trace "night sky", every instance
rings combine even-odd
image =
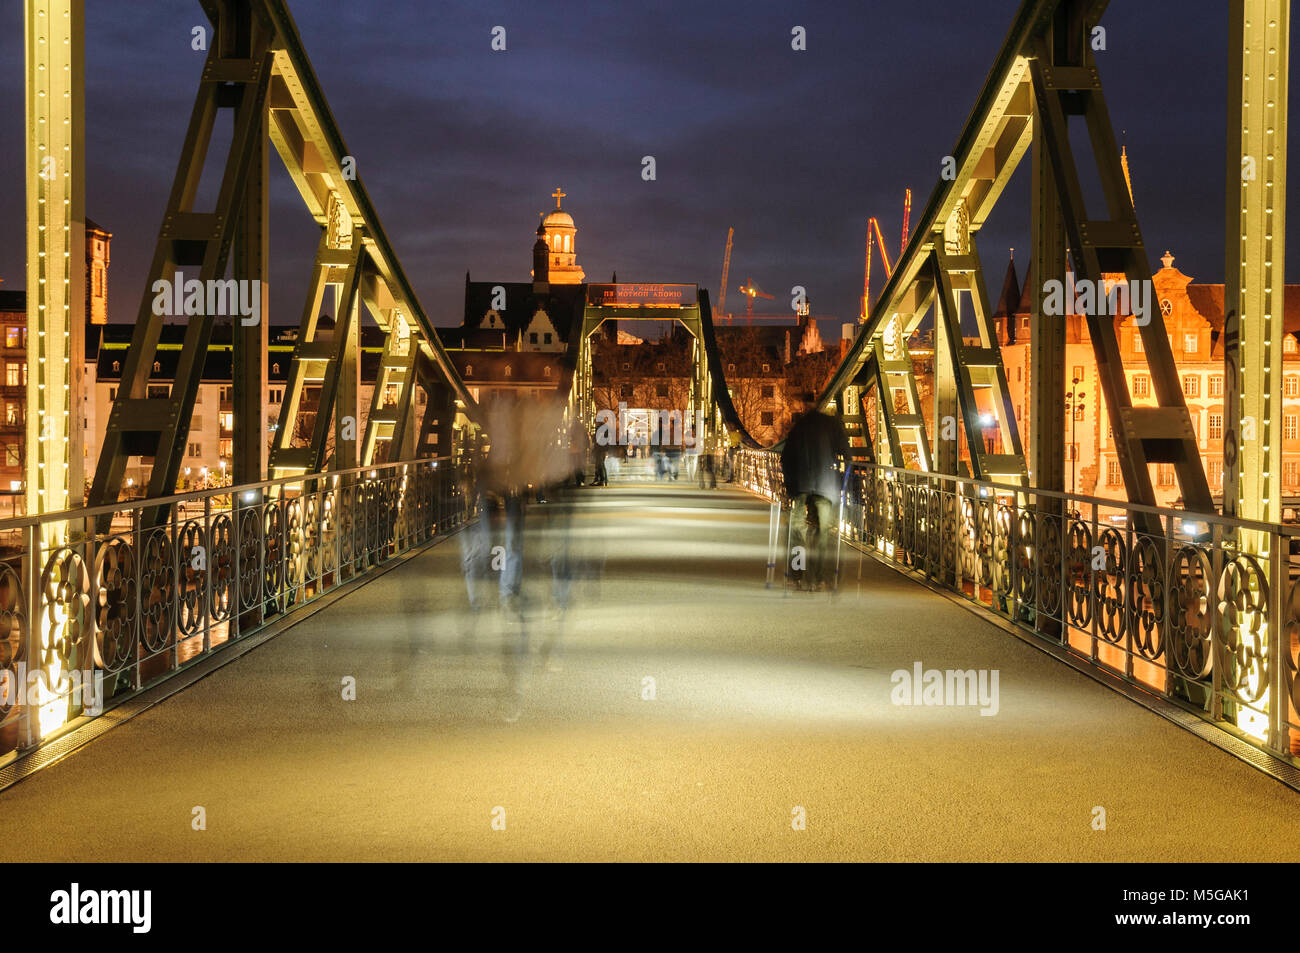
[[[778,298],[755,309],[789,314],[790,286],[805,285],[816,313],[851,321],[856,316],[867,220],[877,214],[896,255],[905,187],[913,187],[915,224],[1019,5],[1011,0],[816,3],[520,3],[291,0],[290,5],[329,103],[399,258],[435,325],[460,323],[466,269],[478,280],[528,280],[535,226],[558,184],[578,226],[578,258],[590,281],[698,281],[716,298],[727,228],[736,227],[729,296],[743,310],[736,286],[748,278]],[[1202,281],[1223,281],[1227,2],[1223,0],[1114,0],[1106,19],[1108,50],[1097,54],[1116,132],[1128,146],[1136,204],[1153,265],[1167,246],[1184,272]],[[87,0],[87,214],[114,234],[109,288],[111,321],[134,321],[204,56],[190,49],[191,27],[206,22],[197,3],[184,0]],[[9,2],[0,12],[0,288],[24,287],[22,3]],[[297,323],[318,233],[273,151],[272,322]],[[1022,266],[1028,259],[1029,162],[1027,156],[980,240],[992,295],[1000,288],[1010,246]],[[807,52],[791,51],[791,27],[807,27]],[[506,27],[507,52],[489,49],[494,25]],[[657,181],[641,180],[642,156],[656,156]],[[872,288],[884,287],[878,261]]]

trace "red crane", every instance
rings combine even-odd
[[[887,282],[892,275],[894,267],[889,258],[886,244],[877,219],[873,217],[869,219],[864,269],[864,283],[860,319],[865,320],[870,312],[870,281],[872,254],[873,247],[878,245],[881,259],[885,269]],[[910,188],[905,190],[902,236],[900,247],[900,260],[908,245],[912,194]]]
[[[739,287],[740,292],[746,295],[747,301],[747,309],[746,313],[747,321],[747,325],[752,323],[754,297],[759,297],[771,300],[775,300],[775,296],[761,291],[752,281],[752,279],[748,279],[745,285]]]

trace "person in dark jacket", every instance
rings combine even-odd
[[[849,454],[848,440],[839,420],[816,411],[814,394],[804,392],[798,396],[796,408],[799,412],[785,440],[781,456],[781,465],[787,493],[792,502],[791,521],[792,548],[791,559],[796,580],[812,589],[834,587],[834,558],[831,547],[837,527],[835,523],[843,485],[843,472],[840,462],[847,466]],[[816,528],[811,530],[808,524],[809,509],[816,518]]]

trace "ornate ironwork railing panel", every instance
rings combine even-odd
[[[1300,741],[1300,526],[1264,524],[963,478],[859,462],[848,485],[841,528],[845,536],[893,567],[973,600],[1036,637],[1050,641],[1094,665],[1196,713],[1268,752],[1296,761]],[[741,484],[759,495],[786,503],[776,454],[749,450],[740,455]]]
[[[23,540],[0,556],[0,763],[32,749],[81,717],[93,717],[224,646],[245,637],[401,554],[456,529],[475,514],[464,486],[468,472],[439,458],[189,493],[162,501],[125,501],[113,506],[0,522],[0,537]],[[144,525],[145,511],[170,503],[171,521],[155,526]],[[96,534],[96,520],[111,513],[110,532]]]

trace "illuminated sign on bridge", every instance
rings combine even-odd
[[[662,284],[619,283],[615,284],[589,284],[587,294],[587,305],[591,307],[692,307],[697,304],[698,290],[696,284]]]

